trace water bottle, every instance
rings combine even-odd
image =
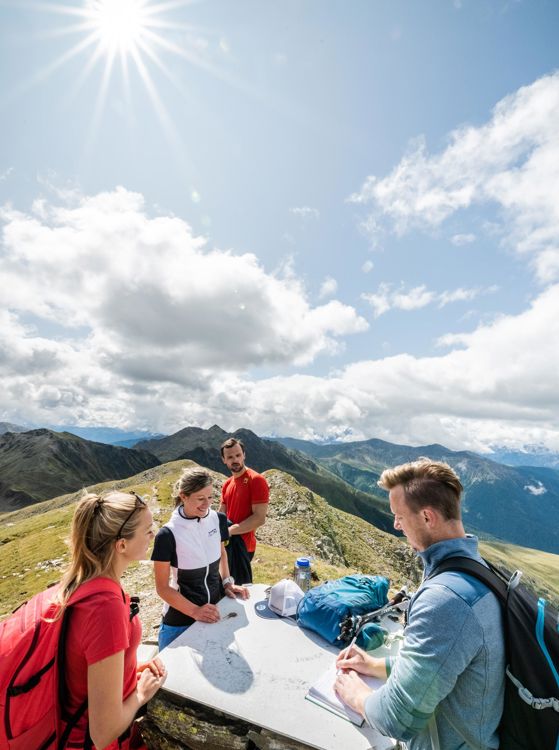
[[[298,586],[305,592],[309,591],[311,579],[311,563],[309,558],[305,557],[301,557],[296,560],[294,568],[294,579]]]

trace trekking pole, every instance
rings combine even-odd
[[[387,604],[380,608],[372,612],[362,615],[348,615],[340,623],[340,634],[337,639],[345,641],[350,640],[349,648],[354,644],[360,632],[365,625],[370,622],[379,619],[390,611],[398,607],[403,603],[409,600],[407,586],[404,586],[401,590],[397,592]]]

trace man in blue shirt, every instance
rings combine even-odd
[[[500,603],[485,585],[468,575],[449,571],[428,579],[429,575],[446,557],[465,556],[481,561],[476,538],[465,534],[460,509],[462,486],[456,473],[446,464],[424,458],[383,472],[378,484],[388,491],[395,529],[402,531],[424,564],[424,581],[410,603],[403,644],[397,659],[374,658],[356,647],[341,652],[337,662],[340,671],[335,687],[341,698],[360,713],[383,734],[406,742],[409,750],[487,750],[499,747],[498,729],[503,707],[505,672],[505,655]],[[387,682],[378,690],[372,693],[357,673],[384,678]]]

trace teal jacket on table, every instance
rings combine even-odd
[[[422,583],[410,604],[408,624],[399,656],[387,667],[390,673],[386,684],[367,699],[365,707],[367,721],[387,736],[405,741],[409,750],[431,750],[430,718],[434,715],[441,750],[485,750],[497,748],[499,744],[497,731],[503,707],[505,672],[505,655],[500,603],[486,586],[470,576],[452,572],[446,572]],[[437,542],[419,554],[427,577],[445,557],[464,556],[480,560],[475,536]]]

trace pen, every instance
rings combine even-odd
[[[354,636],[350,642],[348,647],[346,649],[348,656],[351,649],[356,643],[356,642],[358,635],[358,631]],[[342,671],[339,667],[336,671],[336,676],[341,675]]]

